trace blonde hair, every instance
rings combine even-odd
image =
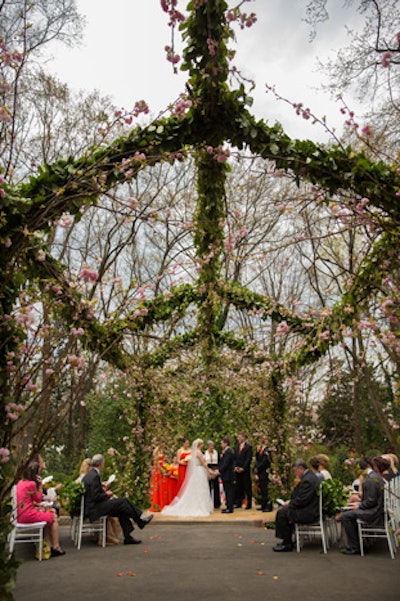
[[[322,464],[323,468],[327,469],[329,468],[330,460],[328,456],[324,454],[317,454],[316,456],[321,466]]]
[[[390,466],[394,473],[397,473],[398,470],[396,464],[398,464],[399,461],[397,456],[393,453],[389,453],[387,454],[383,454],[381,457],[388,460],[390,462]]]
[[[89,458],[85,458],[82,462],[81,466],[80,467],[80,475],[87,474],[91,467],[91,461],[93,461]]]

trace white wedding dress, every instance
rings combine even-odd
[[[181,517],[202,517],[210,515],[213,511],[213,503],[211,497],[207,472],[196,455],[196,450],[193,443],[191,458],[189,462],[186,477],[178,496],[174,499],[170,505],[164,507],[161,512],[161,515]]]

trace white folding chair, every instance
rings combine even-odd
[[[368,523],[360,519],[357,519],[358,531],[361,556],[364,556],[364,539],[371,538],[386,538],[390,554],[393,560],[395,557],[395,549],[396,547],[395,534],[389,514],[389,488],[385,486],[384,493],[384,508],[383,525],[380,526]]]
[[[85,534],[92,534],[99,533],[103,549],[106,545],[106,530],[107,516],[103,516],[94,522],[90,522],[89,519],[85,518],[85,514],[84,501],[85,498],[83,494],[81,498],[80,516],[76,519],[75,530],[75,538],[74,542],[79,551],[81,547],[82,535]]]
[[[12,488],[11,496],[12,504],[11,522],[12,528],[8,537],[8,546],[10,555],[12,554],[15,544],[31,542],[38,546],[38,558],[41,562],[43,555],[43,532],[47,522],[43,521],[30,523],[19,523],[17,517],[17,501],[16,488],[15,484]]]
[[[323,501],[322,485],[319,491],[319,518],[316,522],[309,524],[295,523],[296,550],[300,553],[300,551],[305,539],[312,540],[320,536],[324,554],[327,554],[328,544],[328,537],[325,529],[326,525],[324,520],[322,507]]]

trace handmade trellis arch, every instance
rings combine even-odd
[[[397,244],[400,207],[396,193],[400,188],[400,177],[394,168],[382,163],[374,163],[362,154],[355,154],[351,148],[324,148],[310,141],[291,140],[278,125],[270,127],[262,120],[257,121],[250,112],[244,86],[232,91],[228,85],[229,66],[227,42],[231,34],[226,18],[227,4],[224,0],[209,0],[205,2],[189,2],[189,15],[183,29],[185,38],[184,67],[187,71],[191,106],[183,118],[172,116],[160,119],[145,127],[138,127],[105,148],[96,149],[78,159],[70,158],[40,168],[37,175],[16,189],[8,189],[3,204],[3,220],[0,226],[0,256],[4,266],[1,297],[3,315],[9,314],[23,279],[34,276],[40,282],[53,278],[62,287],[64,302],[61,310],[66,322],[77,312],[80,298],[64,279],[61,266],[50,256],[39,262],[37,258],[41,233],[49,230],[54,222],[65,210],[78,219],[83,204],[95,204],[99,195],[128,178],[122,161],[129,165],[130,178],[135,178],[144,165],[150,166],[164,160],[181,160],[189,150],[194,155],[197,168],[198,193],[194,240],[198,259],[203,265],[195,285],[179,287],[166,297],[160,296],[141,304],[147,311],[145,315],[129,316],[107,327],[88,316],[84,308],[79,310],[88,346],[102,353],[105,359],[123,368],[127,359],[119,342],[125,330],[139,331],[171,316],[174,311],[183,312],[193,302],[199,306],[199,327],[157,350],[153,361],[161,363],[173,348],[201,341],[206,355],[222,343],[238,349],[245,347],[243,342],[224,330],[224,323],[219,319],[224,304],[232,304],[245,310],[259,308],[266,319],[285,320],[292,330],[303,336],[304,343],[292,360],[299,365],[315,360],[337,341],[333,336],[344,323],[351,324],[353,317],[342,309],[350,303],[356,304],[367,296],[380,276],[374,269],[376,258]],[[221,221],[224,215],[223,199],[228,163],[218,157],[225,142],[239,149],[246,148],[263,158],[275,163],[276,168],[292,172],[295,177],[319,185],[330,194],[346,189],[354,196],[366,197],[380,213],[383,235],[361,270],[357,280],[333,309],[328,317],[304,319],[268,298],[221,280],[220,270],[223,236]],[[9,343],[3,347],[1,362],[3,386],[6,384],[5,356],[14,343],[8,332]],[[317,336],[322,327],[333,333],[329,340],[320,340]]]

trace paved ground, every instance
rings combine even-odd
[[[232,515],[221,516],[219,512],[209,518],[196,520],[155,517],[150,525],[136,535],[143,540],[142,545],[98,547],[90,538],[85,538],[80,552],[72,545],[67,524],[61,527],[62,544],[67,552],[65,556],[39,562],[33,558],[33,545],[21,544],[16,546],[17,556],[25,560],[18,573],[17,586],[14,592],[15,601],[42,601],[49,598],[61,601],[162,601],[229,601],[241,599],[267,599],[271,601],[377,601],[398,601],[400,597],[400,551],[392,561],[384,540],[377,541],[367,556],[344,556],[334,546],[324,556],[319,542],[307,543],[300,553],[273,553],[272,548],[276,541],[273,530],[266,530],[262,524],[269,515],[253,511],[238,510]]]

